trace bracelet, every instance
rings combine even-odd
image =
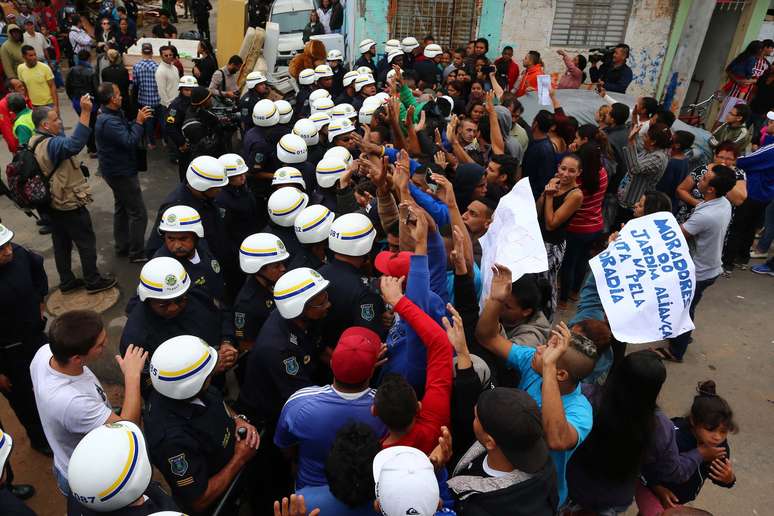
[[[233,420],[240,419],[248,423],[250,423],[249,419],[243,414],[237,414],[233,416]]]

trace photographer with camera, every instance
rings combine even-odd
[[[601,49],[591,49],[592,52],[599,52],[588,57],[591,64],[589,71],[591,81],[597,85],[597,88],[603,88],[607,91],[621,93],[626,93],[626,89],[633,79],[633,73],[630,67],[626,63],[630,53],[630,47],[623,43],[621,43],[612,48],[608,47]]]
[[[190,104],[186,112],[182,128],[182,132],[189,144],[191,161],[200,156],[219,156],[225,153],[226,147],[224,132],[219,118],[211,109],[213,104],[212,93],[206,88],[199,86],[192,89]]]

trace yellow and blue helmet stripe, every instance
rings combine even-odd
[[[197,215],[198,216],[187,217],[178,219],[181,226],[192,225],[196,224],[201,222],[201,218]]]
[[[300,227],[301,232],[306,232],[314,229],[322,224],[326,221],[328,217],[334,215],[330,210],[326,209],[320,216],[304,225]]]
[[[0,431],[0,448],[1,450],[6,443],[7,439],[7,438],[5,433],[1,430]]]
[[[117,479],[107,488],[98,494],[101,501],[106,501],[117,495],[130,479],[137,465],[139,453],[139,445],[137,435],[133,432],[127,430],[126,433],[129,440],[129,452],[123,468]]]
[[[240,246],[240,253],[246,256],[257,257],[263,257],[276,256],[279,254],[279,250],[276,248],[267,248],[265,249],[249,248],[245,246]]]
[[[351,232],[341,232],[341,240],[356,240],[365,237],[369,236],[372,231],[374,231],[373,225],[369,224],[368,226],[360,230]]]
[[[160,381],[176,381],[188,378],[196,374],[206,367],[212,359],[209,349],[205,347],[203,354],[194,364],[176,371],[169,371],[159,370],[157,376]]]
[[[210,181],[221,182],[225,180],[225,176],[216,175],[205,172],[202,169],[195,165],[191,164],[189,167],[192,172],[203,179]]]
[[[318,166],[316,169],[316,173],[322,175],[326,175],[337,174],[345,172],[346,167],[337,166],[333,167],[322,167]]]
[[[163,284],[149,280],[141,275],[140,278],[140,283],[146,288],[155,292],[163,292]]]
[[[311,289],[316,285],[313,279],[308,279],[296,285],[286,289],[274,291],[274,297],[275,301],[280,300],[288,299]]]
[[[273,210],[273,214],[276,216],[282,216],[287,215],[293,212],[299,208],[303,204],[305,200],[303,196],[299,196],[297,200],[293,205],[286,209],[282,210]]]

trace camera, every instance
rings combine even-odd
[[[496,70],[496,68],[494,66],[490,65],[483,65],[481,69],[482,73],[487,74],[487,75],[495,72]]]
[[[590,49],[590,53],[588,58],[589,62],[593,65],[600,62],[605,63],[611,62],[615,47],[615,45],[612,45],[601,48],[596,48]]]

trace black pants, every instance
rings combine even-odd
[[[735,263],[746,264],[750,261],[750,250],[755,238],[755,233],[761,222],[768,203],[755,200],[748,197],[741,205],[736,208],[728,232],[723,251],[722,261],[724,268],[730,270]]]
[[[682,359],[687,350],[688,345],[692,342],[692,331],[689,331],[669,340],[670,344],[669,348],[672,354],[678,359]],[[695,325],[695,312],[696,308],[703,296],[704,291],[710,286],[714,284],[718,276],[705,280],[697,280],[693,299],[689,308],[690,316]]]
[[[210,40],[209,17],[201,17],[196,19],[197,29],[200,35],[200,39],[205,39],[209,41]]]
[[[116,252],[123,253],[128,252],[130,256],[138,256],[144,254],[145,233],[148,221],[147,212],[144,202],[138,176],[127,176],[103,177],[113,192],[114,200],[113,233]]]
[[[47,340],[41,332],[39,336],[29,339],[24,342],[6,347],[0,347],[0,361],[3,365],[3,372],[9,379],[12,385],[10,392],[2,392],[24,427],[33,446],[38,448],[45,447],[47,443],[36,404],[30,372],[30,363],[38,349]]]
[[[96,238],[89,212],[84,206],[74,210],[64,211],[50,209],[52,228],[52,237],[56,267],[62,284],[72,281],[76,278],[71,269],[71,255],[74,243],[77,248],[81,262],[84,279],[87,284],[92,284],[99,280],[100,276],[97,266]]]

